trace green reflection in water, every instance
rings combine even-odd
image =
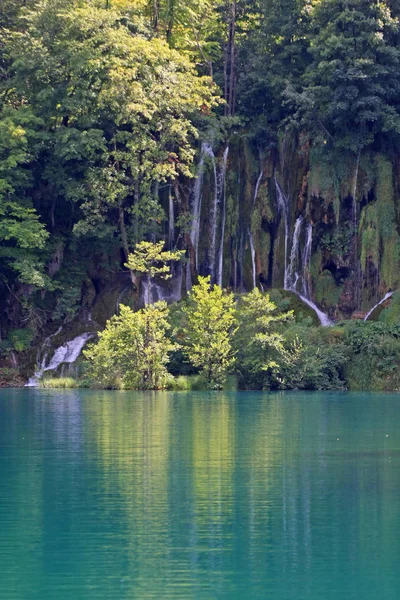
[[[10,600],[137,599],[264,598],[296,600],[397,598],[400,580],[397,564],[400,533],[399,500],[400,437],[397,425],[400,421],[399,396],[358,394],[148,393],[39,390],[0,391],[0,598]]]

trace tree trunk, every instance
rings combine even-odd
[[[230,70],[229,93],[229,99],[228,103],[229,107],[229,115],[233,117],[234,111],[235,85],[235,51],[236,53],[235,44],[236,22],[236,0],[232,1],[231,9],[230,30],[229,34],[230,40]]]
[[[126,261],[128,260],[129,252],[129,247],[127,234],[125,221],[124,210],[122,203],[119,203],[119,225],[122,243],[122,245],[124,252]],[[135,274],[130,270],[130,275],[133,286],[137,289],[137,278]]]
[[[154,11],[153,20],[153,27],[155,32],[158,32],[159,24],[159,0],[153,0],[153,13]]]
[[[228,37],[225,50],[224,71],[224,94],[226,102],[225,111],[225,115],[229,116],[233,116],[234,112],[235,93],[236,81],[235,70],[236,50],[235,45],[236,23],[236,19],[237,5],[236,0],[230,0],[227,7],[228,29]]]

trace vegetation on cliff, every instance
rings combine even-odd
[[[325,349],[314,341],[319,336],[298,317],[290,324],[287,310],[261,293],[282,287],[294,306],[299,295],[337,321],[362,316],[388,292],[400,288],[400,172],[398,159],[400,126],[399,11],[395,2],[358,0],[69,0],[4,0],[0,7],[0,362],[5,380],[15,383],[33,372],[41,343],[62,329],[65,336],[103,329],[122,317],[135,324],[156,300],[183,301],[189,312],[182,318],[192,344],[160,354],[160,380],[170,352],[172,365],[189,356],[193,370],[206,370],[208,383],[219,386],[234,363],[240,385],[253,387],[338,387],[359,381],[349,366],[357,329],[350,325],[321,334],[329,339]],[[199,310],[198,324],[189,309],[198,291],[185,301],[191,287],[209,277],[221,304],[220,326],[231,313],[231,292],[241,296],[237,308],[238,325],[227,324],[228,337],[214,343],[198,338],[205,315]],[[398,385],[385,369],[391,360],[396,363],[396,308],[382,312],[382,331],[358,324],[385,354],[386,345],[394,350],[385,363],[375,363],[370,348],[363,344],[361,355],[386,374],[379,385]],[[144,265],[140,254],[156,242],[154,258]],[[209,351],[220,366],[211,366]]]

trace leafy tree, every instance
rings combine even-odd
[[[31,177],[28,166],[32,158],[29,143],[35,135],[36,120],[29,109],[21,108],[20,110],[4,109],[0,114],[0,265],[3,271],[2,276],[6,278],[10,275],[10,270],[17,273],[20,281],[42,287],[45,282],[43,275],[42,266],[36,251],[42,249],[48,236],[43,224],[39,221],[39,217],[30,200],[27,191],[31,185]]]
[[[290,113],[290,109],[284,101],[284,92],[289,83],[293,86],[299,85],[306,69],[311,60],[308,50],[310,42],[310,0],[258,0],[258,13],[255,6],[246,38],[240,46],[238,54],[238,88],[237,93],[238,113],[248,118],[257,137],[261,142],[274,136],[284,120]]]
[[[49,205],[48,215],[54,214],[53,203],[78,207],[80,211],[74,213],[75,231],[79,235],[108,237],[118,234],[126,260],[132,247],[149,232],[156,232],[164,215],[158,200],[158,186],[182,175],[191,176],[190,167],[194,157],[197,132],[194,122],[195,117],[209,112],[216,102],[213,85],[208,77],[199,77],[189,60],[172,49],[162,39],[148,39],[142,34],[134,31],[118,11],[96,8],[85,2],[76,4],[58,0],[41,4],[35,12],[26,16],[26,31],[9,34],[6,51],[12,60],[13,75],[9,83],[17,97],[29,102],[34,115],[41,118],[46,125],[42,133],[44,169],[41,178],[42,207]]]
[[[121,305],[119,315],[115,315],[108,321],[104,331],[100,333],[98,343],[90,346],[83,352],[91,364],[91,372],[94,379],[98,384],[107,388],[143,389],[148,390],[165,388],[170,378],[167,369],[170,353],[175,349],[175,345],[166,336],[169,326],[167,319],[168,309],[166,302],[159,302],[135,312],[127,306]]]
[[[400,51],[394,42],[399,23],[391,15],[388,5],[384,2],[365,0],[322,0],[315,5],[313,16],[313,32],[310,49],[312,60],[304,75],[304,87],[301,93],[289,89],[288,96],[297,108],[296,117],[316,143],[325,144],[333,143],[356,153],[363,147],[373,142],[377,135],[386,132],[400,132],[399,98],[400,82],[398,75]]]
[[[237,352],[237,368],[241,385],[260,388],[269,387],[271,374],[277,371],[285,356],[284,335],[278,325],[290,322],[293,318],[292,312],[280,313],[274,303],[270,301],[269,296],[261,293],[256,287],[252,292],[241,298],[238,310],[238,318],[239,326],[234,345]]]
[[[216,389],[222,389],[228,372],[234,363],[234,352],[232,343],[236,330],[236,317],[235,302],[233,294],[224,292],[217,284],[210,288],[210,277],[200,277],[198,285],[194,286],[189,294],[187,305],[182,308],[188,320],[185,329],[181,334],[183,345],[183,350],[191,364],[201,369],[210,387]]]
[[[173,261],[179,261],[182,257],[185,251],[163,251],[165,243],[163,241],[154,243],[143,241],[136,245],[134,252],[128,256],[128,261],[126,266],[134,273],[140,273],[146,276],[147,284],[146,291],[145,304],[152,303],[151,292],[151,286],[153,278],[157,276],[165,280],[172,278],[170,267],[167,263]]]

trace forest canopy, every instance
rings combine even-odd
[[[143,305],[143,287],[147,281],[147,298],[178,300],[203,276],[239,293],[287,287],[288,268],[295,282],[292,291],[303,294],[337,320],[367,310],[387,293],[397,289],[400,258],[398,156],[400,126],[399,7],[397,1],[337,0],[3,0],[0,6],[0,294],[5,302],[0,320],[0,341],[9,353],[16,331],[29,331],[26,340],[43,339],[59,325],[90,317],[102,328],[112,315],[108,296],[119,286],[111,304],[115,307],[129,283],[136,308]],[[131,259],[143,245],[155,243],[173,258],[171,281],[136,268]]]

